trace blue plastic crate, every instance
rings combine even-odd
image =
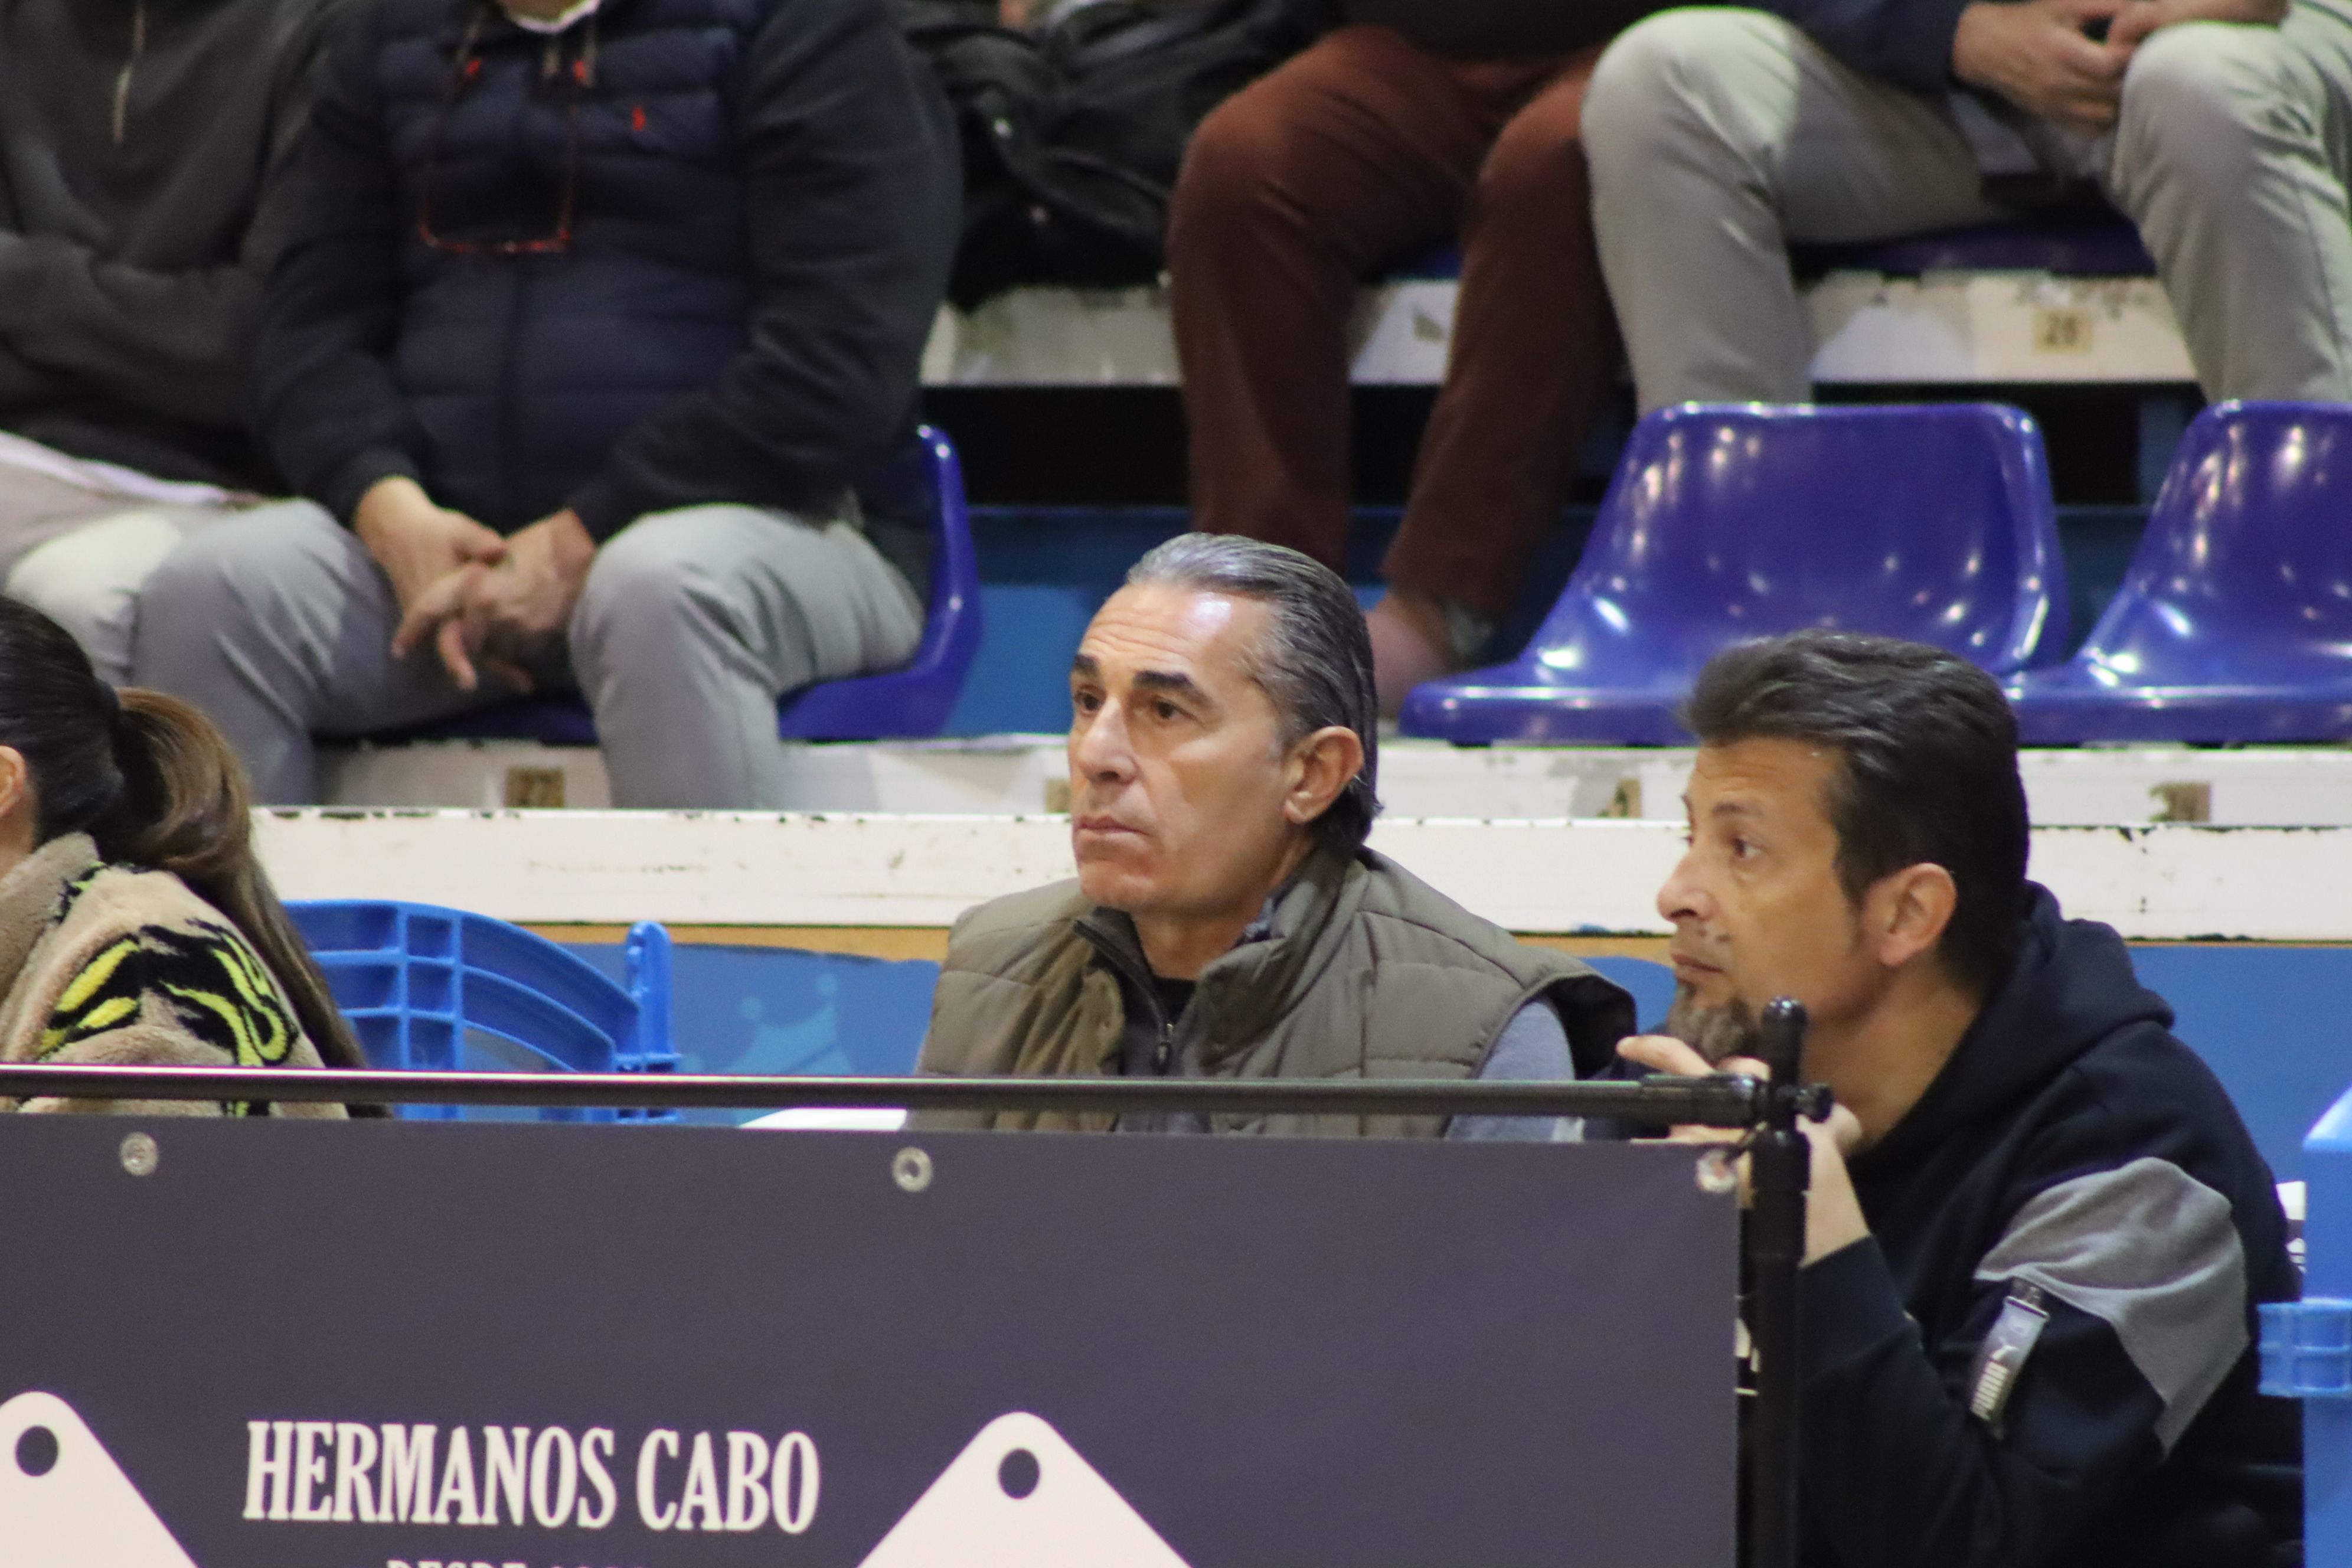
[[[2300,1301],[2265,1304],[2261,1307],[2261,1393],[2269,1395],[2311,1400],[2352,1398],[2352,1300],[2326,1298],[2307,1298]]]
[[[2305,1142],[2306,1190],[2304,1234],[2306,1247],[2305,1300],[2262,1308],[2263,1391],[2304,1399],[2306,1529],[2305,1561],[2315,1565],[2352,1563],[2352,1090],[2347,1090],[2314,1128]]]
[[[461,910],[393,901],[289,901],[288,908],[371,1065],[380,1068],[450,1070],[463,1068],[466,1035],[476,1030],[513,1045],[551,1071],[671,1071],[678,1060],[670,1044],[670,942],[666,929],[650,921],[633,926],[625,946],[628,984],[619,986],[575,955],[520,927]],[[541,1115],[550,1121],[675,1121],[677,1112],[548,1108]],[[460,1120],[461,1106],[409,1106],[400,1113],[413,1119]]]

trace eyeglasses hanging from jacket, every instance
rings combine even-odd
[[[418,186],[417,235],[432,249],[453,253],[510,256],[556,254],[569,249],[574,237],[581,177],[583,103],[595,88],[598,37],[596,3],[576,6],[549,26],[534,26],[529,16],[511,16],[489,0],[473,5],[454,53],[439,111],[433,120]],[[481,48],[485,26],[502,18],[515,22],[521,46],[538,39],[536,68],[527,91],[535,100],[559,104],[564,111],[561,147],[551,149],[529,135],[506,143],[508,155],[492,166],[487,158],[460,159],[449,156],[450,131],[486,72]],[[528,194],[537,184],[546,188],[545,203],[534,202]]]

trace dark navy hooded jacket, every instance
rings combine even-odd
[[[2169,1033],[2170,1008],[2135,980],[2126,946],[2109,927],[2065,919],[2038,887],[2012,969],[1925,1096],[1888,1134],[1849,1165],[1872,1236],[1804,1270],[1802,1508],[1810,1568],[2269,1567],[2301,1537],[2299,1408],[2256,1393],[2255,1304],[2300,1293],[2271,1173],[2210,1069]],[[2020,1284],[2038,1289],[2049,1319],[1994,1423],[1970,1412],[1978,1351]]]
[[[646,513],[709,501],[824,509],[889,458],[911,428],[921,350],[943,289],[957,236],[960,168],[951,118],[934,80],[905,47],[886,0],[616,0],[551,38],[514,26],[489,0],[382,0],[359,9],[333,44],[300,161],[301,211],[274,273],[260,346],[259,423],[274,455],[299,488],[347,519],[367,487],[392,474],[415,478],[436,500],[506,532],[570,505],[600,541]],[[482,248],[499,242],[547,242],[562,229],[569,192],[570,245],[517,255]],[[472,68],[458,81],[457,58],[470,21],[478,26]]]

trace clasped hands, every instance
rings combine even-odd
[[[523,693],[534,689],[533,667],[559,642],[580,596],[597,547],[576,514],[566,509],[504,538],[465,514],[437,506],[412,479],[396,476],[378,481],[363,497],[353,519],[357,537],[389,577],[403,616],[390,646],[394,658],[404,658],[429,642],[455,686],[467,693],[478,691],[485,676]]]
[[[2193,19],[2273,26],[2285,16],[2288,0],[1999,0],[1979,1],[1962,11],[1953,47],[1953,73],[1962,83],[1996,93],[2034,115],[2092,132],[2108,129],[2118,117],[2125,73],[2138,45],[2160,28]]]
[[[1811,1156],[1803,1263],[1810,1264],[1870,1235],[1844,1162],[1862,1143],[1863,1128],[1852,1110],[1838,1104],[1825,1121],[1799,1123],[1810,1143]],[[1713,1066],[1684,1040],[1665,1036],[1641,1036],[1620,1041],[1618,1054],[1657,1073],[1696,1078],[1718,1072],[1743,1074],[1768,1080],[1770,1071],[1761,1061],[1733,1057]],[[1695,1143],[1733,1143],[1745,1136],[1740,1130],[1690,1125],[1673,1130],[1672,1141]],[[1747,1160],[1740,1161],[1742,1202],[1747,1201]]]

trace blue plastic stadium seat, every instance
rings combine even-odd
[[[670,1071],[678,1060],[670,1044],[670,942],[666,928],[649,921],[633,926],[625,945],[628,984],[618,986],[581,959],[528,931],[485,916],[432,905],[390,901],[289,901],[287,908],[373,1068],[452,1070],[464,1066],[465,1035],[478,1030],[526,1049],[555,1070],[596,1071]],[[675,1120],[675,1114],[549,1108],[541,1116],[551,1121]],[[414,1105],[402,1111],[411,1118],[457,1120],[462,1107]]]
[[[936,533],[930,600],[924,637],[912,660],[899,670],[820,684],[785,698],[780,711],[780,733],[786,738],[822,740],[930,737],[943,731],[974,660],[982,636],[980,578],[958,454],[946,435],[926,426],[920,434],[930,463]]]
[[[2094,212],[2033,220],[1979,225],[1869,242],[1792,246],[1791,261],[1802,274],[1847,269],[1910,277],[1936,271],[2038,271],[2062,277],[2153,277],[2156,266],[2129,219],[2112,212]]]
[[[1447,280],[1459,279],[1464,258],[1458,241],[1448,239],[1418,249],[1398,258],[1384,269],[1384,276],[1391,280]]]
[[[2044,451],[2036,425],[2021,410],[1986,404],[1845,408],[1688,405],[1647,416],[1629,441],[1584,553],[1563,595],[1526,651],[1513,662],[1416,688],[1402,713],[1403,733],[1469,743],[1520,741],[1668,745],[1687,740],[1672,713],[1709,656],[1741,639],[1822,625],[1933,642],[2003,674],[2064,647],[2066,595]]]
[[[2221,743],[2340,741],[2352,736],[2352,408],[2334,405],[2225,403],[2203,411],[2182,441],[2123,584],[2076,656],[2060,668],[2031,672],[2009,683],[2024,741],[2038,745],[2117,740]]]
[[[923,638],[910,662],[896,670],[816,685],[786,696],[779,706],[779,734],[789,739],[845,740],[931,737],[942,731],[975,658],[982,634],[980,579],[958,454],[945,434],[927,426],[919,433],[929,471],[934,533],[930,598]],[[576,692],[508,699],[441,720],[388,733],[384,740],[526,740],[551,745],[594,745],[597,738],[589,707]]]

